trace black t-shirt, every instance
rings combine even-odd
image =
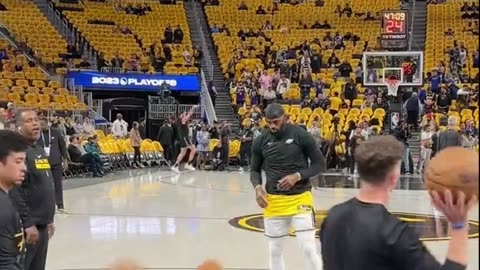
[[[23,229],[20,217],[14,206],[8,194],[4,190],[0,189],[0,269],[13,270],[18,270],[23,269],[23,260],[25,249],[25,242]]]
[[[381,204],[365,203],[354,198],[332,208],[321,226],[320,237],[324,270],[415,270],[464,270],[466,267],[447,260],[443,266],[433,257],[419,239],[419,235],[410,226],[393,215]]]
[[[316,144],[314,138],[305,130],[295,125],[286,124],[284,129],[275,134],[265,129],[259,136],[254,139],[252,147],[251,178],[252,185],[255,186],[262,183],[261,170],[262,172],[262,164],[266,175],[266,192],[270,194],[285,195],[294,195],[303,193],[311,189],[311,185],[310,178],[326,171],[326,161]],[[301,179],[289,191],[279,190],[277,186],[279,181],[284,177],[295,173],[300,173]]]
[[[177,123],[177,132],[178,138],[181,142],[183,139],[184,138],[188,138],[189,134],[189,128],[187,124],[183,124],[181,119],[179,119]]]
[[[253,131],[250,129],[244,129],[242,133],[242,139],[250,138],[250,140],[248,140],[242,141],[241,146],[244,147],[251,148],[253,137]]]

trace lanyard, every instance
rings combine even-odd
[[[51,131],[49,127],[48,132],[48,144],[46,144],[45,135],[44,137],[44,132],[42,132],[42,137],[43,147],[50,147],[51,141]]]

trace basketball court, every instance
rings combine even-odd
[[[118,176],[97,180],[85,179],[67,180],[65,195],[66,205],[71,214],[56,216],[56,234],[50,243],[47,270],[67,269],[71,270],[104,269],[116,258],[129,257],[136,259],[147,269],[193,269],[207,258],[215,258],[222,262],[227,269],[268,269],[268,264],[265,239],[262,233],[261,211],[256,204],[248,173],[228,172],[189,172],[178,175],[162,169],[124,171]],[[421,179],[415,176],[401,178],[398,189],[394,191],[389,209],[416,228],[433,254],[443,261],[447,249],[445,220],[435,217],[426,192],[422,190]],[[358,183],[356,179],[333,175],[320,182],[320,187],[313,190],[318,223],[325,215],[325,210],[354,196]],[[469,249],[471,270],[478,270],[478,207],[471,212]],[[303,269],[303,257],[293,236],[288,239],[285,256],[286,269]]]

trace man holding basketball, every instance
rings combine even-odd
[[[315,244],[315,217],[310,178],[326,170],[326,163],[324,158],[311,135],[304,129],[286,122],[288,117],[280,104],[273,103],[266,108],[265,112],[268,129],[253,140],[252,150],[251,173],[250,178],[256,192],[256,200],[259,206],[264,209],[264,220],[265,234],[268,238],[270,270],[284,270],[284,265],[282,252],[285,239],[290,233],[290,227],[293,227],[304,254],[306,269],[311,270],[317,270],[321,268],[321,262]],[[263,166],[267,177],[264,190],[261,172]]]
[[[184,167],[188,170],[194,171],[195,169],[192,164],[195,156],[196,151],[195,147],[191,141],[189,135],[189,129],[188,124],[192,117],[193,113],[197,106],[193,106],[188,113],[182,112],[179,117],[177,121],[177,138],[179,142],[180,148],[180,152],[177,158],[176,162],[171,168],[171,170],[177,173],[180,173],[179,166],[186,154],[188,149],[190,150],[189,154],[189,158],[187,163]]]
[[[348,269],[367,270],[395,269],[400,270],[465,270],[468,260],[468,212],[477,202],[476,197],[467,201],[464,194],[460,192],[456,201],[452,200],[452,194],[448,189],[442,197],[435,191],[431,192],[432,202],[437,210],[443,213],[449,222],[449,230],[448,234],[451,238],[445,262],[442,266],[428,251],[419,239],[419,235],[407,224],[388,212],[386,207],[390,200],[392,191],[397,184],[400,174],[400,168],[403,155],[403,145],[392,136],[374,136],[369,140],[360,144],[355,153],[358,172],[362,182],[360,190],[356,197],[348,201],[333,207],[322,224],[320,235],[323,261],[325,270],[344,270]]]

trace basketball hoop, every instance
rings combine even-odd
[[[397,97],[397,94],[400,83],[400,80],[397,80],[396,78],[392,76],[392,77],[387,79],[386,81],[386,85],[388,89],[388,92],[387,96],[392,96]]]

